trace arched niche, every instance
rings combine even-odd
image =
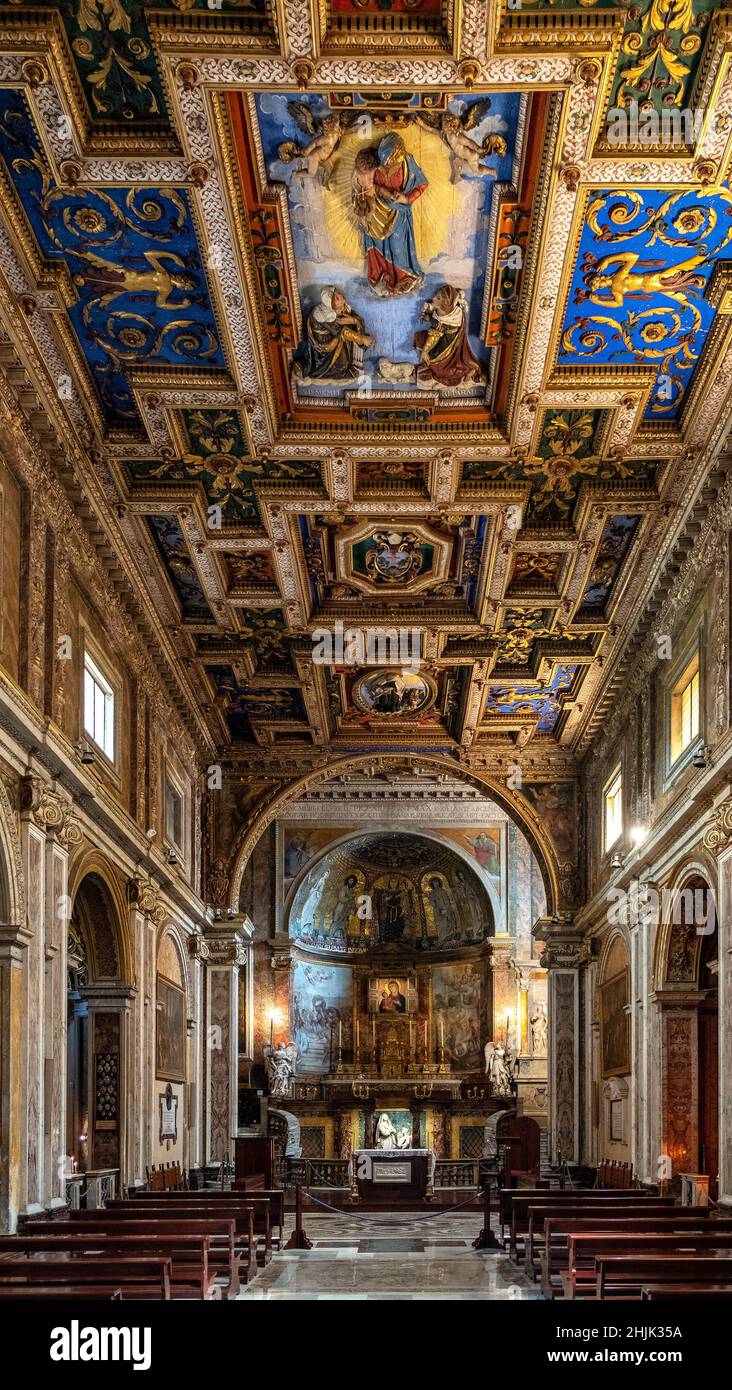
[[[660,1037],[660,1123],[663,1177],[685,1172],[707,1175],[710,1195],[716,1199],[719,1161],[719,1063],[720,1049],[718,995],[718,932],[715,876],[706,863],[695,859],[680,865],[660,898],[654,969],[657,1024]]]
[[[121,1169],[124,1144],[127,1078],[126,1069],[128,1015],[133,989],[129,973],[129,953],[124,908],[114,877],[96,858],[79,862],[69,881],[70,914],[67,932],[67,1153],[78,1170]]]
[[[601,1157],[627,1163],[630,1156],[631,1120],[629,1079],[632,1073],[631,1038],[631,975],[629,946],[623,931],[617,930],[607,938],[599,963],[597,993],[599,1028],[599,1049],[601,1088],[601,1102],[599,1120]]]
[[[187,1052],[187,1020],[191,1013],[187,964],[183,944],[172,924],[167,924],[158,935],[156,958],[155,1060],[155,1091],[156,1119],[153,1137],[153,1157],[155,1162],[184,1161],[184,1139],[186,1126],[185,1085],[188,1073]]]

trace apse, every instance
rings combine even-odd
[[[289,915],[289,935],[303,950],[341,955],[451,952],[479,946],[494,932],[494,915],[487,889],[470,866],[451,848],[431,838],[400,833],[359,834],[328,851],[305,873],[294,894]]]

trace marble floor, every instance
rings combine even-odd
[[[314,1246],[310,1251],[281,1250],[239,1296],[244,1300],[474,1300],[478,1301],[539,1299],[538,1288],[501,1252],[472,1250],[472,1242],[481,1226],[481,1213],[414,1216],[407,1213],[375,1213],[332,1215],[307,1215],[303,1225]],[[287,1240],[292,1223],[284,1231]]]

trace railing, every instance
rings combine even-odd
[[[301,1186],[313,1188],[340,1188],[345,1190],[349,1187],[347,1159],[313,1159],[288,1157],[286,1161],[286,1181],[288,1186]]]
[[[89,1209],[104,1207],[108,1201],[113,1200],[117,1195],[120,1173],[119,1169],[89,1170],[85,1175],[87,1185],[86,1206]]]
[[[349,1186],[348,1159],[327,1159],[287,1158],[286,1163],[286,1185],[316,1188],[340,1188],[346,1190]],[[495,1175],[495,1159],[457,1160],[437,1160],[435,1166],[434,1187],[441,1189],[477,1190],[482,1187],[486,1178]]]

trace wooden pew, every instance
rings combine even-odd
[[[11,1301],[98,1301],[121,1300],[123,1296],[121,1288],[111,1289],[104,1287],[96,1288],[91,1285],[28,1285],[0,1284],[0,1302]]]
[[[171,1298],[220,1298],[221,1290],[215,1282],[217,1273],[225,1279],[229,1297],[240,1292],[238,1264],[234,1248],[234,1222],[217,1222],[213,1231],[207,1222],[196,1230],[191,1223],[157,1225],[152,1223],[80,1223],[43,1221],[36,1223],[22,1235],[0,1237],[0,1265],[3,1257],[43,1255],[50,1252],[67,1254],[72,1259],[89,1254],[120,1255],[162,1255],[171,1261]],[[222,1236],[226,1244],[217,1248],[211,1243]]]
[[[561,1274],[568,1266],[568,1238],[570,1234],[613,1233],[642,1234],[670,1234],[687,1231],[732,1233],[732,1219],[708,1216],[709,1207],[692,1211],[685,1209],[656,1216],[651,1213],[644,1216],[618,1217],[567,1218],[563,1216],[546,1217],[543,1222],[543,1241],[538,1254],[542,1294],[549,1299],[562,1292]],[[536,1235],[530,1231],[529,1238],[533,1235],[534,1260],[536,1261]]]
[[[123,1257],[90,1256],[86,1257],[0,1259],[0,1300],[5,1287],[21,1287],[34,1284],[46,1287],[71,1284],[78,1287],[92,1287],[96,1292],[103,1291],[105,1298],[109,1292],[120,1289],[127,1298],[171,1300],[171,1264],[168,1258],[135,1256]]]
[[[215,1204],[206,1200],[206,1193],[202,1200],[195,1200],[200,1194],[184,1194],[193,1200],[182,1202],[177,1194],[150,1194],[145,1198],[114,1199],[106,1204],[105,1210],[137,1213],[139,1220],[153,1215],[174,1220],[225,1216],[237,1220],[237,1233],[245,1237],[252,1230],[252,1248],[256,1250],[261,1244],[264,1263],[270,1258],[272,1247],[270,1199],[240,1194],[230,1194],[230,1201],[217,1200]]]
[[[548,1214],[549,1204],[553,1207],[552,1215],[571,1214],[580,1217],[584,1214],[588,1217],[596,1215],[632,1215],[634,1210],[641,1214],[652,1211],[673,1210],[676,1204],[673,1198],[647,1197],[643,1200],[626,1201],[623,1194],[610,1192],[598,1201],[583,1199],[576,1203],[566,1200],[548,1203],[537,1198],[519,1199],[512,1206],[509,1251],[512,1259],[516,1262],[520,1260],[519,1246],[528,1232],[530,1217],[533,1209],[540,1206],[545,1207],[544,1216]]]
[[[647,1285],[672,1287],[679,1284],[703,1286],[728,1282],[732,1277],[732,1258],[724,1254],[687,1256],[680,1254],[634,1254],[630,1256],[606,1255],[597,1256],[595,1299],[630,1298],[640,1299],[641,1289]]]
[[[253,1202],[264,1199],[269,1199],[271,1225],[273,1230],[278,1227],[280,1243],[283,1235],[285,1193],[283,1189],[262,1189],[246,1190],[236,1185],[231,1189],[215,1189],[165,1192],[165,1201],[169,1199],[185,1205],[190,1203],[197,1204],[202,1202],[214,1204],[243,1198],[246,1202]],[[161,1194],[151,1192],[139,1192],[128,1200],[158,1200]]]
[[[562,1274],[562,1286],[567,1298],[595,1297],[597,1262],[602,1258],[679,1256],[685,1254],[690,1257],[714,1251],[732,1251],[732,1233],[712,1232],[708,1234],[682,1231],[666,1234],[645,1233],[630,1234],[625,1232],[568,1234],[568,1267]]]
[[[652,1198],[645,1202],[625,1204],[613,1201],[609,1206],[596,1203],[538,1203],[529,1207],[526,1231],[524,1235],[524,1263],[526,1271],[531,1277],[537,1277],[540,1271],[539,1254],[543,1246],[544,1221],[557,1217],[564,1218],[566,1230],[575,1220],[591,1221],[595,1217],[600,1220],[639,1220],[645,1215],[652,1216],[658,1208],[659,1199]],[[676,1207],[665,1205],[660,1208],[662,1213],[673,1215]],[[591,1225],[586,1228],[592,1230],[597,1228]]]
[[[674,1283],[670,1286],[661,1284],[651,1285],[644,1285],[641,1290],[641,1300],[654,1301],[681,1301],[707,1299],[711,1301],[732,1301],[732,1284],[714,1284],[686,1285]]]
[[[534,1198],[542,1201],[595,1199],[600,1200],[611,1200],[620,1196],[632,1200],[648,1198],[651,1194],[640,1188],[635,1188],[622,1192],[594,1187],[590,1188],[561,1188],[552,1189],[545,1187],[509,1188],[498,1189],[498,1211],[502,1238],[505,1233],[505,1227],[510,1227],[513,1199]]]

